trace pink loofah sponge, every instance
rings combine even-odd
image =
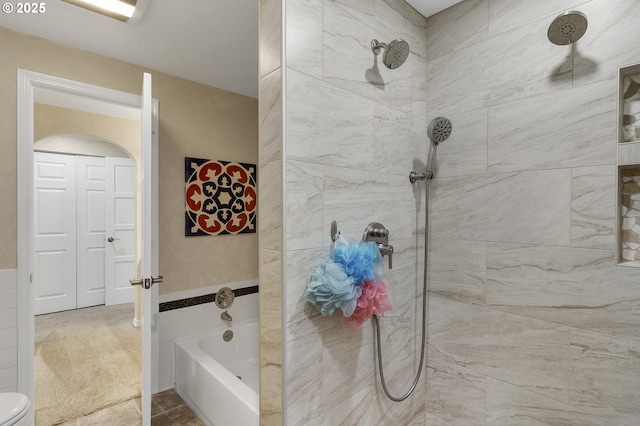
[[[346,318],[344,326],[348,330],[354,332],[358,330],[362,325],[374,315],[378,317],[383,317],[385,312],[393,308],[386,293],[388,289],[386,284],[380,280],[375,279],[373,280],[365,280],[362,289],[362,293],[357,301],[356,307],[352,315]]]

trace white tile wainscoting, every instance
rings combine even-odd
[[[199,305],[162,312],[159,316],[159,366],[160,376],[158,381],[160,390],[165,390],[173,387],[173,341],[178,338],[225,325],[220,316],[223,311],[213,303],[205,303]],[[0,392],[17,391],[17,270],[0,270]],[[258,293],[237,297],[229,311],[235,323],[258,317]],[[227,286],[234,290],[258,285],[258,280],[249,280],[182,292],[165,294],[160,296],[160,303],[183,299],[214,293],[221,288]]]
[[[159,369],[158,387],[160,392],[174,387],[173,368],[173,359],[174,341],[179,338],[205,331],[225,326],[224,322],[220,316],[224,309],[218,308],[215,303],[211,302],[159,312],[159,351],[158,355]],[[259,285],[257,280],[248,280],[186,291],[169,293],[160,295],[160,304],[180,300],[194,298],[215,293],[223,287],[228,287],[233,290],[255,286]],[[258,304],[259,292],[246,295],[235,297],[233,304],[228,310],[233,319],[232,323],[237,323],[258,317]]]
[[[0,392],[13,392],[17,391],[17,270],[12,269],[8,270],[0,270]]]

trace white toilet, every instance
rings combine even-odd
[[[27,426],[27,414],[29,410],[30,403],[28,398],[24,394],[10,392],[8,393],[0,393],[0,426]]]

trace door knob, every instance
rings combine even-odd
[[[156,277],[136,279],[131,279],[129,280],[132,286],[138,285],[145,289],[149,289],[155,284],[161,283],[163,281],[163,277],[164,276],[160,275]]]
[[[119,240],[119,238],[115,238],[110,236],[110,237],[107,238],[108,243],[109,242],[112,242],[116,240]]]

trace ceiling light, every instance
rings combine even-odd
[[[63,1],[101,14],[125,22],[137,23],[140,20],[148,2],[148,0],[61,0]]]

